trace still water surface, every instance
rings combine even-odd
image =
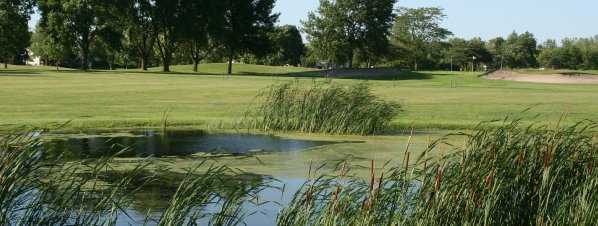
[[[186,133],[170,133],[167,135],[151,132],[146,132],[142,135],[112,136],[95,136],[54,139],[47,142],[46,148],[54,150],[68,150],[71,158],[90,158],[113,155],[119,152],[124,151],[120,157],[145,157],[152,156],[156,157],[173,156],[182,156],[200,153],[225,154],[238,155],[250,154],[264,152],[281,152],[300,151],[315,147],[338,143],[338,142],[290,139],[267,135],[243,134],[209,134],[185,132]]]
[[[112,155],[121,152],[120,157],[146,157],[187,156],[198,153],[238,155],[245,155],[269,152],[292,152],[306,150],[312,148],[342,142],[319,141],[281,138],[276,136],[248,134],[206,134],[198,132],[172,133],[165,135],[149,131],[137,134],[113,136],[109,135],[82,136],[76,137],[65,137],[58,139],[51,139],[45,144],[45,148],[61,153],[68,159],[74,159],[93,158]],[[269,178],[271,188],[267,188],[259,193],[261,205],[247,204],[243,206],[245,213],[249,213],[244,220],[247,225],[256,225],[263,226],[276,225],[276,219],[281,208],[290,202],[293,196],[307,179],[303,178]],[[161,209],[165,209],[168,202],[164,198],[164,194],[172,191],[157,186],[140,191],[142,198],[134,197],[136,204],[133,208],[126,210],[127,214],[120,214],[117,225],[142,225],[149,210],[148,206],[151,206],[151,215],[159,217]],[[208,206],[206,210],[216,212],[218,208],[217,206]],[[200,222],[202,226],[207,224],[207,222]]]

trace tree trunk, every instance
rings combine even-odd
[[[139,64],[141,70],[146,71],[147,71],[146,58],[146,56],[141,56],[140,59],[141,60],[140,65]]]
[[[115,63],[115,56],[113,55],[111,59],[110,64],[109,63],[110,70],[114,70],[114,67],[113,67]]]
[[[418,64],[417,59],[414,63],[414,70],[417,71],[418,71]]]
[[[228,75],[232,75],[233,59],[233,58],[232,54],[229,54],[228,61],[228,69],[227,73]]]
[[[165,61],[163,64],[163,72],[170,72],[170,63]]]
[[[6,60],[4,63],[4,69],[8,69],[8,65]]]
[[[170,53],[166,53],[166,50],[165,53],[163,57],[163,72],[170,72],[171,55]]]
[[[353,68],[353,62],[354,54],[354,50],[350,50],[349,58],[349,62],[347,63],[349,63],[348,67],[351,68]]]
[[[88,70],[88,63],[89,47],[88,42],[84,41],[82,41],[81,50],[81,69],[84,70]]]
[[[194,66],[193,70],[194,72],[198,72],[198,69],[199,61],[194,59],[193,62],[194,60]]]

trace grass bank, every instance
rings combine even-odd
[[[131,128],[160,127],[163,112],[169,110],[169,126],[180,128],[231,128],[254,101],[259,91],[273,84],[296,80],[301,83],[313,83],[313,78],[293,78],[296,74],[309,69],[269,67],[250,65],[234,65],[239,75],[230,77],[211,74],[222,69],[223,64],[202,65],[199,73],[192,73],[189,66],[173,67],[174,72],[165,74],[157,71],[143,72],[132,70],[83,72],[75,70],[56,71],[51,67],[36,68],[9,66],[8,70],[0,69],[0,121],[0,127],[4,128],[25,125],[43,126],[49,123],[63,123],[71,120],[66,129]],[[566,124],[581,120],[598,118],[598,85],[567,85],[522,83],[507,81],[491,81],[479,78],[477,73],[435,71],[398,74],[392,78],[368,81],[373,93],[383,99],[400,103],[404,111],[391,121],[393,125],[403,128],[414,127],[418,129],[467,129],[482,121],[495,119],[531,108],[520,116],[531,118],[539,115],[535,120],[548,122],[555,121],[565,112],[569,113]],[[334,83],[347,85],[364,82],[359,79],[335,79]]]

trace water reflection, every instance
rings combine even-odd
[[[275,226],[277,217],[282,208],[290,203],[294,195],[307,180],[304,178],[272,178],[267,176],[263,176],[250,174],[247,174],[225,179],[230,183],[222,184],[221,191],[224,195],[226,189],[230,189],[236,186],[252,187],[264,182],[268,185],[259,191],[258,196],[260,200],[253,200],[257,203],[251,202],[246,202],[242,204],[243,212],[248,214],[241,220],[247,225]],[[149,214],[149,225],[153,225],[165,209],[171,204],[171,200],[178,185],[175,181],[181,181],[184,175],[173,172],[161,175],[151,182],[141,186],[142,189],[131,192],[129,198],[133,199],[133,205],[123,211],[127,212],[119,214],[117,225],[143,225]],[[204,207],[204,214],[214,214],[218,212],[221,207],[219,204],[210,204]],[[197,221],[198,225],[209,225],[210,218],[208,217]],[[102,178],[111,181],[116,175],[109,175],[108,178]],[[234,181],[234,185],[229,184]]]
[[[202,153],[242,155],[258,152],[270,152],[297,151],[325,145],[337,143],[337,142],[290,139],[281,138],[276,136],[245,134],[211,134],[187,133],[170,133],[167,135],[152,132],[148,132],[144,134],[136,136],[95,136],[78,138],[55,139],[46,143],[46,148],[62,154],[67,158],[74,159],[99,157],[103,156],[112,155],[122,151],[124,153],[119,157],[142,157],[153,156],[157,157],[170,156],[181,156]]]

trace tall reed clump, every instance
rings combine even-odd
[[[125,194],[122,189],[131,181],[131,176],[124,177],[108,187],[95,180],[93,176],[98,174],[107,166],[108,160],[103,158],[91,165],[84,162],[74,163],[67,166],[58,164],[45,158],[40,139],[39,132],[33,131],[0,136],[0,225],[84,225],[113,224],[121,206],[126,206]],[[85,177],[77,177],[84,172],[91,176]],[[138,169],[137,167],[132,174]]]
[[[447,159],[427,169],[421,192],[432,198],[418,206],[416,217],[419,222],[436,222],[440,225],[463,224],[482,225],[590,225],[598,221],[598,172],[594,168],[598,159],[598,147],[593,139],[596,124],[583,122],[567,128],[540,126],[522,126],[517,119],[495,129],[479,129],[469,136],[467,144]]]
[[[595,127],[593,123],[582,123],[566,128],[557,127],[553,128],[533,126],[524,127],[517,120],[506,122],[496,129],[481,125],[471,134],[463,134],[468,137],[465,146],[456,148],[443,157],[435,159],[429,158],[440,142],[435,142],[418,160],[416,165],[405,165],[378,176],[374,172],[369,180],[345,178],[341,176],[309,181],[279,217],[280,225],[479,225],[592,225],[598,222],[598,173],[595,167],[598,160],[598,148],[592,134]],[[409,162],[408,156],[404,162]]]
[[[64,162],[59,159],[49,159],[43,148],[40,133],[35,131],[0,135],[0,225],[116,225],[117,221],[127,217],[134,200],[131,196],[140,190],[145,184],[154,181],[153,176],[147,174],[151,161],[143,161],[108,181],[102,178],[116,170],[112,166],[113,157],[80,161]],[[248,184],[235,175],[242,175],[238,171],[224,166],[209,167],[204,171],[198,169],[207,162],[201,162],[197,167],[189,170],[179,183],[168,203],[168,207],[158,216],[149,216],[143,225],[196,225],[198,221],[207,222],[211,225],[237,225],[244,220],[245,212],[241,207],[255,199],[256,194],[266,185],[261,181]],[[216,206],[217,210],[206,210],[207,206]]]
[[[314,82],[311,87],[305,87],[297,82],[292,83],[284,83],[271,86],[259,95],[261,103],[254,112],[250,112],[248,120],[253,127],[268,131],[272,130],[283,131],[294,131],[310,133],[349,134],[370,135],[380,133],[389,127],[391,121],[397,114],[401,108],[399,104],[383,100],[373,95],[367,83],[362,83],[346,86],[335,84],[327,84]]]

